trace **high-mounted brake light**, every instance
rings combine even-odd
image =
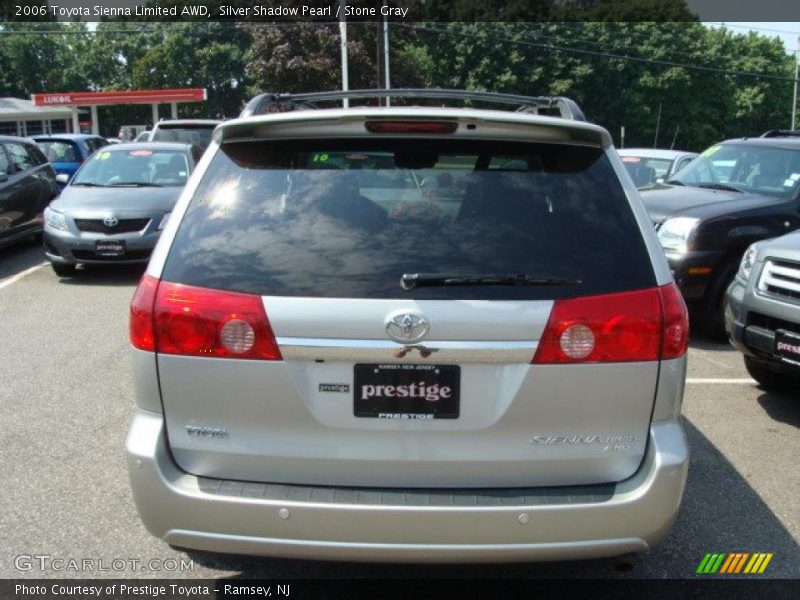
[[[645,290],[556,301],[532,362],[536,364],[650,361],[681,357],[686,351],[688,343],[688,318],[682,298],[674,284]]]
[[[408,121],[367,121],[365,124],[366,129],[371,133],[406,134],[452,134],[458,129],[458,122],[434,122],[424,121],[420,122]]]
[[[131,341],[135,347],[160,353],[193,356],[271,360],[281,360],[281,354],[259,296],[190,286],[157,280],[146,275],[137,289],[131,307]]]

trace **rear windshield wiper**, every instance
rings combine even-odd
[[[90,182],[74,182],[70,185],[75,186],[96,187],[108,187],[104,184],[102,184]]]
[[[146,182],[117,182],[108,185],[114,187],[120,186],[121,187],[127,186],[136,187],[165,187],[161,184],[152,183]]]
[[[422,274],[403,274],[401,278],[401,287],[406,290],[410,290],[423,287],[458,286],[489,286],[493,285],[546,286],[559,286],[578,285],[583,282],[578,279],[555,277],[535,277],[521,274],[511,275],[472,275],[466,276],[460,275]]]
[[[743,193],[743,191],[735,187],[726,184],[718,183],[699,183],[694,186],[706,189],[711,189],[725,191],[730,191],[739,193]]]

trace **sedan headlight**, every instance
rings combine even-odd
[[[736,277],[741,283],[746,284],[749,278],[758,255],[758,244],[754,243],[749,246],[743,255]]]
[[[171,214],[172,213],[166,213],[162,218],[157,228],[160,231],[164,229],[168,221]]]
[[[686,252],[688,248],[688,242],[690,237],[693,233],[699,219],[686,217],[678,217],[666,220],[658,231],[658,237],[662,246],[666,250],[671,250],[679,252]]]
[[[62,214],[47,207],[44,212],[44,219],[46,224],[53,229],[64,231],[68,231],[68,228],[65,216]]]

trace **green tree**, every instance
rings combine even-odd
[[[209,116],[220,117],[237,115],[245,100],[245,71],[244,52],[249,43],[249,38],[246,33],[228,23],[164,23],[164,32],[157,42],[127,58],[130,69],[131,87],[137,88],[205,87],[209,93],[207,102],[200,104],[188,104],[180,110],[185,116]]]

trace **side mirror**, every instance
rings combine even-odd
[[[66,174],[62,173],[56,175],[56,182],[66,185],[70,180],[70,176]]]

